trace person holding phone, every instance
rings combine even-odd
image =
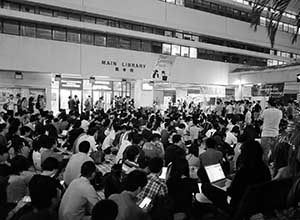
[[[163,161],[161,158],[155,157],[157,158],[152,158],[149,162],[148,167],[150,171],[150,174],[148,174],[148,182],[145,188],[139,193],[138,197],[139,201],[141,201],[146,198],[148,198],[152,200],[152,201],[159,197],[163,197],[167,196],[168,192],[168,189],[165,180],[160,179],[159,176],[161,174],[163,165]]]
[[[122,193],[118,194],[114,194],[109,197],[109,199],[114,201],[118,206],[118,215],[116,219],[119,220],[150,220],[150,218],[147,212],[148,208],[148,206],[143,206],[143,208],[139,207],[136,203],[137,199],[137,196],[147,184],[147,177],[145,172],[138,170],[134,170],[128,174],[127,178],[125,182],[125,189]],[[149,204],[149,201],[145,201],[144,204]]]

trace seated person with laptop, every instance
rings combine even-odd
[[[212,201],[215,206],[229,213],[232,213],[238,205],[244,194],[249,186],[264,182],[271,180],[271,175],[269,169],[265,164],[262,159],[263,151],[261,145],[256,141],[252,140],[244,143],[241,148],[241,156],[240,154],[241,164],[242,164],[240,168],[237,172],[232,182],[228,188],[227,185],[229,182],[225,177],[220,164],[205,167],[210,183],[202,183],[202,191],[207,198]]]

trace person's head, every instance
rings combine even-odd
[[[118,206],[115,202],[111,200],[106,199],[98,202],[94,207],[92,211],[92,215],[91,220],[100,220],[98,219],[105,220],[115,220],[118,214]]]
[[[22,172],[28,170],[29,167],[27,159],[24,156],[18,155],[14,157],[11,161],[11,170],[13,174],[18,175]]]
[[[251,167],[256,167],[262,163],[263,163],[263,150],[259,142],[258,142],[254,140],[250,140],[243,143],[243,145],[241,147],[241,155],[240,153],[241,165],[243,166],[253,168]]]
[[[269,106],[272,107],[276,107],[276,100],[275,102],[274,98],[270,98],[268,101]]]
[[[239,127],[238,126],[234,126],[231,131],[231,133],[232,133],[236,136],[238,136],[239,132]]]
[[[84,163],[83,164],[81,167],[81,176],[85,177],[90,180],[91,180],[95,177],[96,173],[96,167],[93,161],[88,161]]]
[[[8,125],[6,123],[2,123],[1,125],[0,123],[0,133],[3,133],[1,134],[6,135],[8,131]]]
[[[206,148],[210,148],[214,149],[216,146],[216,141],[212,138],[208,138],[207,140],[206,138],[205,145],[206,143]]]
[[[53,173],[54,174],[56,174],[59,168],[59,162],[56,158],[52,157],[49,157],[44,160],[44,161],[41,165],[42,170],[45,171],[49,171]]]
[[[10,94],[9,97],[11,100],[15,97],[14,96],[13,94]]]
[[[172,139],[172,143],[178,145],[182,144],[182,137],[183,136],[177,134],[173,135]]]
[[[189,177],[189,166],[188,161],[184,158],[183,158],[175,160],[172,164],[172,169],[171,167],[170,177],[173,178],[181,178],[182,176]]]
[[[87,141],[82,141],[79,145],[79,152],[86,153],[87,154],[89,152],[90,148],[90,143]]]
[[[148,167],[151,173],[154,173],[159,174],[161,172],[163,165],[164,162],[163,159],[156,157],[151,159],[150,160],[148,164]]]
[[[125,159],[126,159],[133,162],[137,162],[137,161],[139,154],[139,150],[138,146],[134,145],[130,145],[132,146],[128,146],[126,150],[124,157],[125,156],[124,160]]]
[[[160,142],[161,136],[162,135],[156,133],[152,135],[151,138],[151,142],[155,143]]]
[[[53,148],[57,147],[57,142],[56,138],[52,137],[47,137],[47,142],[45,146],[45,148],[50,149],[55,149]]]
[[[36,208],[39,210],[46,210],[44,209],[54,210],[56,209],[58,205],[60,200],[61,194],[59,183],[50,177],[47,176],[35,175],[30,181],[28,186],[31,199],[31,204]]]
[[[24,126],[20,128],[20,135],[27,137],[30,136],[30,135],[32,131],[28,126]]]
[[[125,181],[125,187],[124,187],[126,191],[134,192],[137,195],[147,184],[147,177],[145,172],[139,170],[135,170],[131,172],[127,175],[127,177]]]
[[[142,135],[141,135],[137,133],[133,133],[132,136],[132,144],[141,146],[143,143],[143,139]]]
[[[198,144],[192,144],[188,149],[189,154],[191,154],[195,156],[196,157],[200,156],[199,155],[199,149]]]

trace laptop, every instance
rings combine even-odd
[[[225,176],[225,175],[221,166],[222,165],[218,163],[218,164],[211,165],[209,166],[205,166],[205,169],[209,179],[210,183],[216,187],[222,189],[222,190],[226,190],[226,182],[229,181]]]

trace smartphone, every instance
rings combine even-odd
[[[26,203],[30,203],[31,201],[31,200],[30,196],[24,196],[22,200],[22,201]]]
[[[151,199],[149,197],[145,197],[143,201],[141,202],[139,206],[140,208],[144,208],[148,206],[149,206],[150,202],[151,204]]]
[[[161,179],[167,180],[166,179],[168,167],[163,167],[162,170],[162,172],[160,176],[158,177]]]
[[[202,183],[198,183],[199,193],[202,193]]]

